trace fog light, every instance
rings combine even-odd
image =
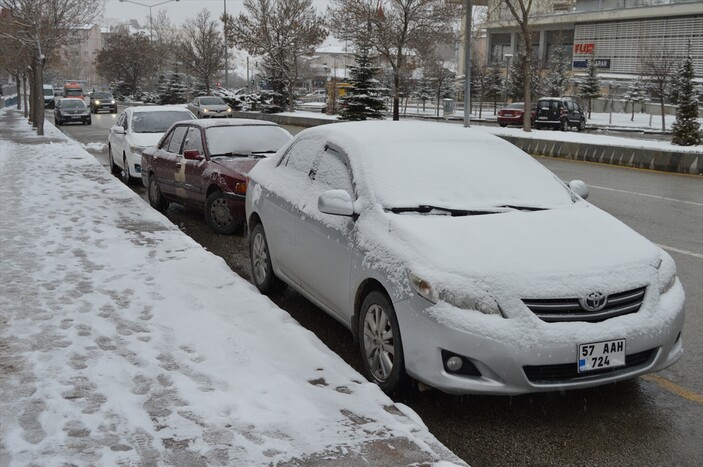
[[[446,366],[448,370],[452,372],[456,372],[460,370],[462,366],[463,363],[461,358],[457,356],[451,356],[446,362]]]

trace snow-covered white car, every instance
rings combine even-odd
[[[111,127],[108,134],[108,153],[111,172],[116,175],[121,174],[125,183],[130,184],[134,181],[141,178],[141,154],[145,148],[156,144],[173,123],[179,121],[196,119],[194,115],[183,106],[164,106],[150,106],[128,107],[119,116],[116,124]]]
[[[232,109],[221,97],[215,96],[200,96],[194,98],[187,106],[188,109],[199,118],[232,118]]]
[[[515,394],[583,388],[619,381],[668,367],[681,358],[685,296],[671,256],[615,218],[584,200],[589,190],[582,181],[563,182],[534,159],[506,141],[477,130],[439,123],[415,122],[356,122],[321,126],[301,132],[273,158],[262,161],[250,172],[246,203],[253,280],[262,293],[273,293],[285,282],[349,328],[358,342],[366,377],[391,393],[413,379],[451,393]]]

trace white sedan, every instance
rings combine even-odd
[[[666,368],[681,358],[685,296],[671,256],[612,216],[585,201],[588,191],[583,181],[565,183],[524,152],[505,141],[477,130],[449,124],[417,122],[358,122],[327,125],[302,131],[273,158],[261,161],[249,174],[246,207],[254,284],[264,293],[273,293],[286,283],[348,327],[357,341],[366,376],[387,392],[395,392],[413,379],[451,393],[517,394],[583,388],[624,380]]]
[[[110,128],[108,136],[108,153],[111,172],[116,175],[121,175],[126,184],[130,184],[134,181],[141,178],[141,154],[145,148],[156,144],[174,122],[186,120],[191,120],[196,118],[192,113],[182,106],[141,106],[126,108],[120,115],[115,125]]]

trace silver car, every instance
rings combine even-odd
[[[232,115],[232,110],[230,107],[222,98],[214,96],[200,96],[193,99],[187,106],[189,110],[199,118],[230,118]]]
[[[565,183],[512,144],[482,132],[448,124],[417,122],[356,122],[321,126],[302,131],[272,159],[261,161],[250,173],[246,204],[254,283],[264,293],[273,293],[287,284],[348,327],[357,341],[366,376],[390,394],[413,379],[450,393],[518,394],[590,387],[622,380],[669,367],[681,357],[685,296],[671,256],[612,216],[585,201],[589,189],[580,181]]]

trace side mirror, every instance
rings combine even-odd
[[[568,183],[569,188],[575,193],[583,199],[587,199],[589,195],[589,189],[585,182],[578,180],[573,180]]]
[[[118,125],[116,125],[112,127],[112,131],[114,134],[123,135],[127,132],[125,130],[122,126]]]
[[[186,160],[191,160],[200,161],[204,159],[204,156],[197,150],[187,150],[185,151],[184,151],[183,155]]]
[[[318,199],[318,210],[323,213],[332,215],[343,216],[354,216],[354,209],[352,200],[350,194],[343,190],[330,190],[321,194]]]

